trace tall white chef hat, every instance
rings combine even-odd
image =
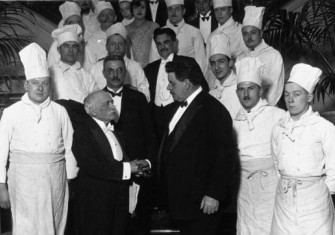
[[[114,12],[114,9],[110,2],[102,1],[100,1],[96,3],[94,7],[95,7],[95,14],[98,16],[103,10],[108,9],[112,9]]]
[[[239,60],[235,63],[236,68],[237,78],[237,82],[238,84],[242,82],[252,82],[260,86],[262,85],[262,76],[264,68],[264,64],[256,57],[246,57]]]
[[[166,0],[166,3],[167,7],[171,7],[170,6],[179,4],[184,5],[184,0]]]
[[[110,26],[106,31],[106,38],[110,37],[112,35],[117,34],[121,35],[125,40],[127,37],[127,31],[125,27],[124,27],[122,23],[118,22],[119,23],[116,23]]]
[[[214,9],[224,7],[231,7],[232,5],[232,0],[213,0],[213,7]]]
[[[79,43],[80,41],[79,35],[83,32],[82,31],[81,27],[77,24],[72,24],[74,25],[66,25],[61,28],[54,30],[51,35],[53,39],[57,40],[58,44],[58,46],[62,45],[65,42],[71,41],[75,41]]]
[[[21,61],[23,64],[25,72],[26,80],[28,80],[36,78],[49,77],[49,72],[47,64],[46,56],[46,52],[37,44],[35,43],[31,43],[20,51],[19,54]]]
[[[287,82],[293,82],[299,85],[307,91],[308,93],[312,94],[318,81],[319,80],[322,73],[322,72],[319,68],[310,66],[310,65],[302,63],[301,63],[294,65],[291,71],[290,76]]]
[[[231,52],[230,47],[229,40],[225,34],[221,33],[220,34],[216,34],[214,35],[210,38],[210,42],[208,46],[210,47],[209,50],[209,57],[216,54],[223,54],[231,58]]]
[[[76,15],[81,16],[81,9],[79,5],[77,3],[73,2],[66,1],[66,2],[59,6],[59,10],[62,16],[62,18],[64,21],[69,17],[73,15]]]
[[[245,8],[245,15],[243,21],[243,26],[254,26],[258,28],[258,29],[262,29],[262,24],[265,7],[247,6]]]

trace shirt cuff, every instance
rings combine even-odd
[[[144,160],[148,162],[150,170],[152,167],[151,162],[147,159]]]
[[[123,165],[123,174],[122,179],[125,180],[129,180],[131,177],[131,168],[130,163],[126,162],[124,162]]]

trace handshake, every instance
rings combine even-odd
[[[135,175],[139,177],[140,176],[146,176],[151,173],[150,172],[151,169],[148,161],[146,160],[138,160],[136,159],[130,162],[129,161],[131,168],[131,172],[135,174]]]

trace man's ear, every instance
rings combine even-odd
[[[27,88],[28,84],[28,81],[25,81],[24,84],[24,89],[27,93],[28,90]]]
[[[186,8],[184,6],[183,8],[183,16],[184,16],[186,12]]]
[[[57,49],[58,53],[61,54],[60,51],[60,46],[58,46]]]
[[[191,83],[189,79],[185,79],[184,82],[186,90],[189,90],[191,86]]]
[[[259,96],[262,97],[263,97],[264,92],[264,88],[261,86],[259,90]]]
[[[307,100],[310,104],[314,98],[314,95],[312,94],[308,94],[308,100]]]

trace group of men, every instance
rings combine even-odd
[[[125,24],[131,20],[127,12],[131,1],[120,0],[119,5],[127,19],[117,24],[114,9],[109,2],[101,1],[95,2],[95,15],[89,10],[85,17],[81,15],[80,2],[65,2],[60,8],[63,20],[51,36],[55,39],[47,59],[45,51],[33,42],[19,53],[26,74],[25,93],[21,101],[4,110],[0,125],[0,207],[12,209],[13,223],[13,234],[64,234],[68,211],[69,192],[67,178],[71,183],[73,193],[73,214],[76,234],[91,235],[147,234],[150,211],[152,205],[169,214],[183,235],[217,234],[224,209],[234,200],[233,193],[237,188],[237,234],[267,234],[280,235],[313,234],[332,235],[334,231],[334,210],[330,195],[335,193],[335,147],[331,142],[335,136],[335,127],[312,111],[310,106],[315,86],[321,75],[320,69],[304,64],[295,65],[285,86],[283,61],[279,53],[262,40],[262,22],[264,7],[246,6],[242,25],[232,20],[232,0],[196,0],[195,5],[199,13],[192,21],[198,29],[184,22],[185,7],[183,0],[156,1],[152,3],[157,13],[162,3],[166,4],[167,17],[166,26],[154,30],[152,56],[155,60],[142,69],[139,63],[129,58],[129,48]],[[288,112],[275,107],[283,92]],[[218,24],[216,29],[209,26],[214,22],[213,11]],[[155,181],[156,193],[151,187]],[[91,26],[98,23],[100,28]],[[158,16],[152,15],[154,21]]]

